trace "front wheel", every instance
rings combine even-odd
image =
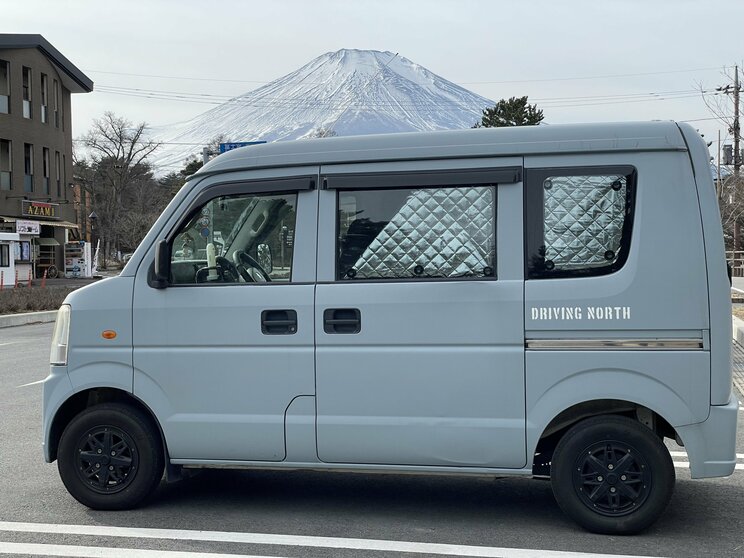
[[[623,416],[601,416],[583,420],[570,429],[559,442],[554,452],[551,468],[552,487],[556,500],[565,513],[587,530],[598,533],[619,535],[636,533],[648,527],[660,517],[671,498],[675,481],[675,471],[669,452],[658,437],[650,430],[636,421]]]
[[[118,403],[107,403],[88,408],[75,417],[64,430],[60,440],[58,455],[58,469],[64,485],[73,497],[90,508],[102,510],[121,510],[136,507],[151,495],[161,480],[164,468],[164,456],[159,434],[149,417],[137,409]]]

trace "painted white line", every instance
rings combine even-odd
[[[124,556],[138,558],[248,558],[275,558],[266,556],[254,556],[231,554],[176,551],[149,550],[112,547],[97,547],[62,545],[52,545],[33,543],[10,543],[0,542],[0,554],[48,556],[61,557],[94,558],[108,558],[112,556]]]
[[[21,385],[17,386],[17,388],[20,388],[27,387],[40,384],[44,382],[46,380],[41,380],[37,381]]]
[[[739,289],[734,287],[731,287],[731,290],[736,291],[739,293],[740,293],[744,294],[744,290]]]
[[[669,451],[670,455],[673,457],[687,457],[687,453],[683,451]],[[735,454],[737,459],[744,459],[744,453],[737,453]]]
[[[424,554],[487,558],[640,558],[635,556],[512,548],[507,548],[384,540],[325,537],[215,531],[179,530],[166,529],[32,523],[0,522],[0,531],[73,535],[151,539],[168,539],[182,541],[196,541],[317,548],[324,548]],[[128,555],[128,549],[109,549],[100,554],[54,554],[54,556],[90,556],[106,558],[113,555]],[[162,554],[164,558],[177,558],[179,554]],[[200,554],[209,558],[226,556],[215,554]],[[192,558],[195,554],[181,554],[185,558]],[[53,555],[46,551],[37,552],[42,555]],[[158,556],[150,553],[147,558]]]
[[[17,343],[17,341],[12,341],[14,342],[10,342],[0,343],[0,347],[1,346],[11,345]]]
[[[676,468],[682,468],[686,469],[690,467],[690,466],[689,462],[680,462],[674,461],[673,464]],[[736,464],[735,466],[735,470],[744,470],[744,464]]]

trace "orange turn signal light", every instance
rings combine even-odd
[[[106,330],[102,332],[102,337],[105,339],[110,340],[116,338],[117,334],[115,331],[111,330]]]

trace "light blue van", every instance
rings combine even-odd
[[[599,533],[635,533],[660,517],[672,494],[676,474],[664,438],[685,445],[693,478],[722,477],[734,472],[737,402],[732,393],[730,296],[721,224],[704,141],[688,124],[646,123],[527,127],[309,140],[253,146],[221,155],[189,179],[152,228],[120,275],[72,293],[60,310],[53,339],[50,374],[44,384],[43,444],[46,461],[57,461],[63,483],[75,498],[92,509],[130,509],[152,495],[162,477],[178,479],[183,468],[219,467],[549,477],[560,508],[585,528]]]

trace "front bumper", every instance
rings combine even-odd
[[[42,440],[42,448],[45,461],[49,463],[53,461],[50,443],[51,427],[55,416],[60,407],[74,392],[73,387],[69,378],[66,366],[50,366],[50,373],[43,383],[42,430],[43,435]]]

